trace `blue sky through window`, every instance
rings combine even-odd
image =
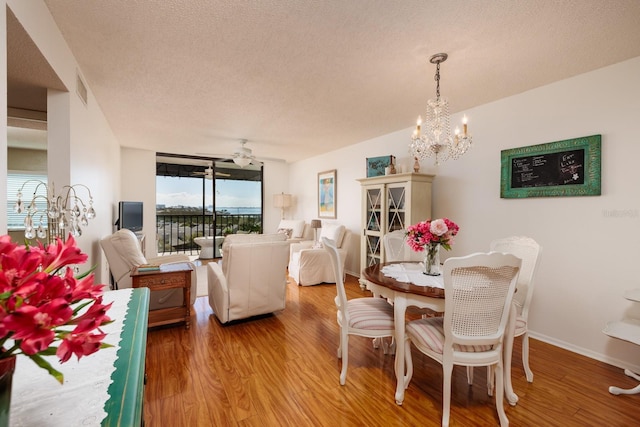
[[[202,178],[156,176],[156,203],[167,207],[182,206],[198,207],[202,205]],[[230,207],[234,208],[241,207],[261,207],[261,183],[257,181],[244,181],[217,179],[216,183],[217,187],[216,204],[217,209]],[[206,189],[205,206],[213,205],[212,192],[213,181],[205,180]]]

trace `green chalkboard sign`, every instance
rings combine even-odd
[[[501,187],[500,194],[501,198],[548,197],[559,196],[592,196],[601,194],[601,134],[591,136],[512,149],[501,151]]]

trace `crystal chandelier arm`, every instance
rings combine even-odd
[[[76,187],[81,187],[87,190],[89,196],[89,200],[92,204],[93,199],[90,191],[88,187],[82,184],[75,184],[73,185],[65,185],[63,188],[63,192],[66,188],[67,192],[64,201],[64,206],[63,204],[64,209],[67,209],[67,205],[70,198],[77,203],[78,201],[86,209],[86,205],[82,199],[77,195],[76,191]]]
[[[28,180],[23,183],[19,190],[19,193],[22,192],[22,191],[27,184],[33,182],[37,182],[36,188],[34,190],[34,194],[40,186],[43,185],[44,185],[46,189],[46,183],[43,182],[43,181],[35,179],[30,179],[32,180]]]
[[[69,186],[74,192],[74,196],[75,194],[75,187],[81,187],[85,189],[86,189],[87,192],[90,200],[93,200],[90,189],[85,185],[81,184],[75,184],[70,186]]]
[[[37,184],[34,189],[33,194],[33,198],[35,198],[38,190],[40,186],[44,186],[46,191],[47,186],[46,185],[43,181],[35,179],[31,179],[24,182],[20,188],[17,193],[17,198],[19,202],[22,197],[22,192],[25,186],[30,183],[32,182],[36,182]]]

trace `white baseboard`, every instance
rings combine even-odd
[[[628,369],[636,373],[640,372],[640,365],[630,364],[621,360],[577,346],[565,342],[545,335],[536,333],[533,331],[529,331],[529,335],[530,337],[567,350],[590,358],[623,369]]]

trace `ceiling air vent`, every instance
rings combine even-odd
[[[87,90],[86,86],[81,78],[79,74],[77,74],[77,78],[76,91],[78,95],[85,105],[87,105]]]

